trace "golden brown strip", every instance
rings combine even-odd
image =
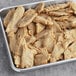
[[[48,34],[48,30],[43,30],[43,31],[35,35],[35,36],[37,40],[42,37],[47,35]]]
[[[41,16],[37,16],[33,21],[34,22],[44,24],[42,25],[52,26],[53,24],[51,17],[46,16],[48,17],[43,16],[45,15],[39,15]]]
[[[30,24],[37,15],[37,14],[34,9],[30,9],[26,11],[24,16],[20,21],[18,24],[18,27],[24,27]]]
[[[40,13],[44,10],[44,6],[45,4],[44,3],[40,3],[36,6],[35,10],[39,13]]]
[[[64,53],[64,59],[68,59],[72,58],[72,54],[70,50],[68,49],[66,49]]]
[[[46,48],[42,48],[41,51],[41,53],[36,55],[35,58],[35,65],[39,65],[48,63],[48,61],[50,57],[50,54],[49,56],[48,52]]]
[[[15,11],[15,9],[10,9],[5,18],[4,19],[4,25],[6,28],[8,24],[12,18],[13,15]]]
[[[30,36],[31,34],[31,36],[35,34],[36,30],[36,27],[34,23],[33,22],[28,25],[28,30]]]
[[[57,21],[65,21],[69,19],[69,16],[62,16],[60,17],[54,17],[53,19]]]
[[[52,5],[51,5],[45,8],[44,11],[44,12],[55,11],[68,7],[70,4],[70,2],[66,2],[68,3],[58,4],[54,5],[56,4]]]
[[[12,32],[10,31],[16,32],[17,28],[17,26],[16,26],[18,22],[22,17],[24,13],[24,7],[20,6],[18,7],[17,8],[14,13],[12,18],[7,26],[6,31],[7,33]]]
[[[76,2],[71,2],[70,5],[76,15]]]
[[[12,31],[8,36],[9,43],[10,49],[12,54],[14,54],[15,50],[16,45],[15,47],[16,41],[16,36]]]
[[[48,15],[53,16],[59,16],[57,17],[62,16],[67,16],[69,14],[65,12],[48,12]]]
[[[36,32],[39,33],[43,30],[44,30],[45,26],[39,23],[37,23],[36,26]]]
[[[58,42],[55,46],[53,52],[52,51],[52,56],[55,60],[55,61],[59,60],[61,55],[64,53],[64,49],[61,42]],[[54,61],[54,60],[53,59],[53,61]]]
[[[23,50],[21,60],[21,68],[25,68],[26,66],[26,68],[31,67],[35,64],[33,63],[34,61],[34,55],[37,53],[35,49],[29,49],[25,41],[25,40],[24,38],[23,46]]]
[[[44,36],[43,47],[46,47],[48,52],[52,52],[55,44],[56,42],[55,37],[54,39],[54,34],[50,29],[48,33],[48,34]]]

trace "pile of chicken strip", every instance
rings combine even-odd
[[[70,2],[63,3],[57,4],[50,4],[50,5],[46,7],[44,3],[42,2],[43,3],[39,3],[35,8],[31,8],[27,9],[22,6],[18,6],[17,8],[10,9],[6,15],[3,22],[4,22],[5,31],[7,36],[10,49],[10,51],[11,51],[14,63],[17,68],[27,68],[39,65],[48,64],[46,63],[51,63],[67,59],[76,58],[76,3]]]

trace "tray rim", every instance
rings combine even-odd
[[[19,72],[24,72],[29,70],[30,71],[36,69],[38,69],[51,66],[60,64],[69,62],[76,61],[76,58],[64,60],[52,63],[45,64],[31,67],[32,68],[23,68],[25,69],[16,68],[13,62],[11,54],[8,43],[6,34],[5,33],[4,26],[3,28],[3,23],[0,15],[0,22],[2,30],[3,36],[4,36],[4,40],[6,47],[6,49],[8,52],[9,59],[11,67],[14,71]],[[56,0],[47,0],[45,1],[40,1],[31,3],[23,4],[12,6],[11,6],[4,8],[0,9],[0,13],[5,10],[7,10],[11,8],[14,8],[18,6],[28,6],[37,4],[42,2],[46,3],[47,2],[51,2]],[[67,1],[69,0],[64,0]]]
[[[43,2],[47,2],[54,1],[56,0],[46,0],[44,1],[40,0],[42,1],[33,2],[29,3],[19,4],[11,6],[4,7],[0,9],[0,13],[1,12],[4,10],[17,7],[20,6],[25,6],[37,4]]]

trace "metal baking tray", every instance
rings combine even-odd
[[[13,67],[11,68],[17,72],[23,72],[29,70],[39,69],[40,68],[47,67],[60,64],[68,62],[75,61],[76,59],[76,58],[65,60],[60,61],[52,63],[45,64],[37,66],[34,66],[30,68],[23,68],[25,69],[16,68],[13,62],[12,56],[10,51],[7,38],[4,28],[3,23],[3,19],[4,17],[7,13],[10,8],[13,8],[19,6],[17,5],[15,6],[7,7],[0,10],[0,25],[2,29],[2,31],[4,38],[5,44],[9,58],[11,67]],[[67,0],[47,0],[45,1],[41,1],[27,4],[23,4],[22,6],[23,6],[27,9],[31,7],[32,8],[33,8],[39,3],[44,2],[46,6],[50,5],[50,4],[63,3],[69,1]]]

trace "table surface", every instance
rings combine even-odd
[[[4,42],[4,38],[3,37],[1,27],[0,30],[0,76],[76,76],[76,61],[72,62],[59,65],[51,66],[47,68],[40,69],[31,71],[29,73],[29,71],[21,73],[18,73],[12,70],[10,66],[8,57],[6,48],[5,47]],[[27,3],[37,1],[39,0],[0,0],[0,9],[4,7],[10,6],[13,5]]]

